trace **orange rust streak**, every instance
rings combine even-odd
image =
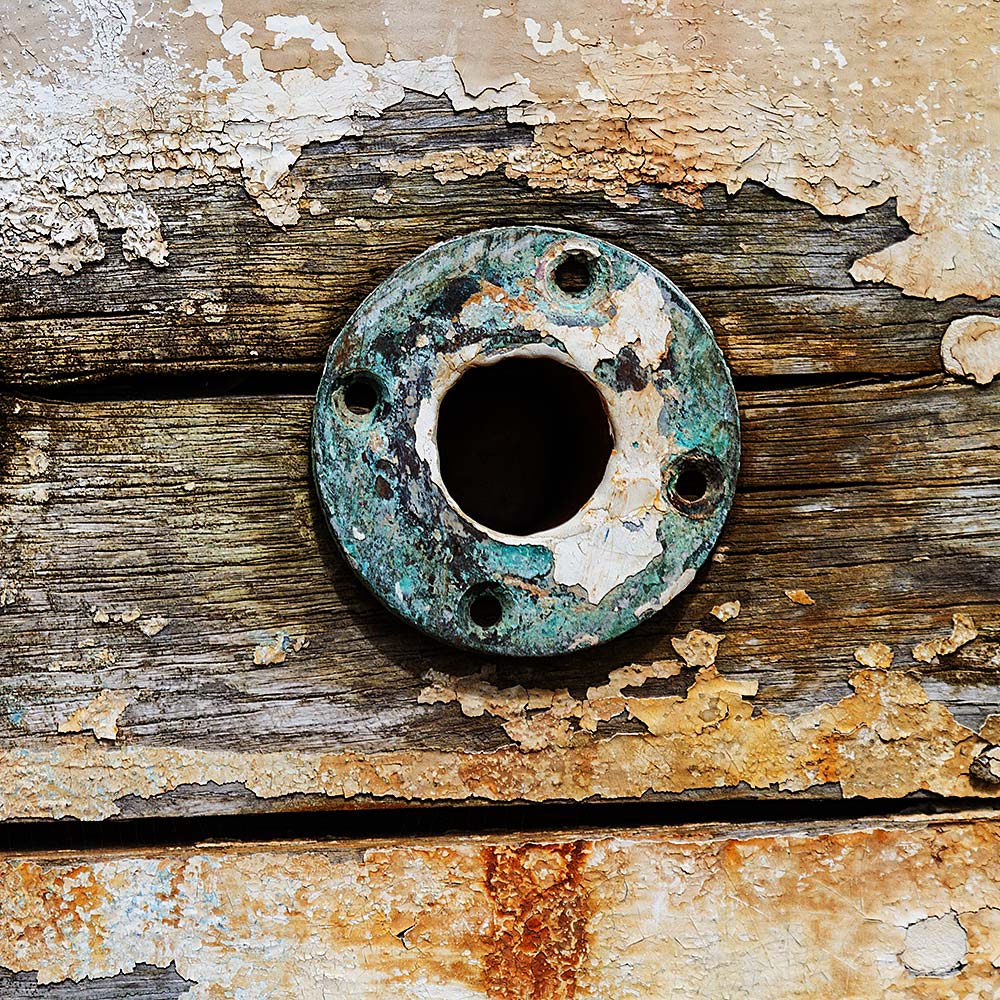
[[[483,855],[486,888],[493,904],[492,946],[483,959],[488,996],[497,1000],[535,1000],[542,997],[553,1000],[575,1000],[579,974],[589,953],[587,926],[590,915],[589,898],[582,878],[587,846],[579,842],[547,846],[485,847]]]

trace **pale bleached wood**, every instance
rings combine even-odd
[[[141,964],[134,969],[111,977],[92,980],[39,983],[36,973],[13,974],[0,969],[0,999],[5,1000],[141,1000],[178,1000],[194,984],[180,977],[172,966],[164,969]]]

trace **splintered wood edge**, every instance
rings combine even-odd
[[[1000,944],[1000,824],[991,813],[969,812],[946,818],[918,817],[791,827],[700,827],[598,834],[457,837],[400,844],[307,842],[202,845],[84,856],[61,854],[5,858],[0,864],[0,966],[47,983],[93,981],[78,994],[113,976],[148,978],[151,969],[169,969],[172,996],[231,997],[253,981],[256,994],[342,997],[403,995],[421,1000],[565,1000],[585,996],[661,999],[666,981],[678,1000],[766,995],[770,1000],[987,996],[995,985]]]

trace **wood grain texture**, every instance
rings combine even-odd
[[[787,826],[693,827],[600,834],[457,837],[399,843],[319,841],[208,845],[84,855],[74,852],[12,856],[0,862],[0,964],[61,985],[30,995],[110,999],[106,984],[138,963],[166,968],[188,981],[190,998],[324,997],[332,1000],[402,996],[416,1000],[571,1000],[586,997],[627,997],[636,1000],[716,1000],[720,997],[766,997],[772,1000],[894,1000],[993,996],[1000,933],[1000,828],[993,814],[970,813],[949,817]]]
[[[5,1000],[139,1000],[178,1000],[193,984],[179,976],[172,965],[162,968],[138,963],[134,969],[111,977],[94,980],[39,983],[36,974],[26,972],[13,974],[0,969],[0,999]]]
[[[941,304],[908,298],[895,289],[857,286],[847,274],[853,260],[905,237],[907,231],[888,204],[854,218],[830,218],[750,184],[732,198],[716,186],[707,190],[704,210],[669,203],[653,186],[638,189],[639,205],[616,207],[598,193],[538,191],[497,174],[442,184],[426,169],[401,176],[384,163],[411,160],[439,150],[490,149],[531,142],[530,129],[507,125],[501,113],[454,113],[433,100],[413,97],[366,126],[365,137],[309,147],[294,169],[326,214],[305,217],[286,232],[272,226],[236,185],[159,190],[144,195],[162,218],[172,251],[166,268],[124,260],[112,233],[108,258],[73,275],[11,275],[0,284],[0,382],[37,385],[152,374],[190,376],[318,372],[326,349],[349,314],[392,270],[435,242],[490,225],[535,224],[566,226],[618,243],[662,269],[709,319],[736,375],[863,373],[904,376],[940,370],[939,341],[950,319],[985,308],[959,296]],[[372,200],[379,189],[392,193],[386,205]]]
[[[717,553],[682,597],[626,637],[592,651],[541,661],[491,659],[441,646],[393,618],[362,589],[337,553],[316,506],[308,472],[308,396],[66,403],[4,400],[0,519],[3,535],[0,671],[8,781],[0,789],[5,816],[112,815],[128,800],[127,814],[184,811],[186,799],[160,793],[195,784],[224,811],[282,807],[282,796],[307,794],[333,804],[369,794],[418,799],[612,797],[703,789],[734,795],[793,789],[809,794],[897,795],[925,788],[949,794],[977,794],[965,776],[980,722],[1000,705],[995,679],[1000,655],[1000,504],[1000,395],[937,376],[921,380],[740,393],[745,439],[740,491]],[[569,691],[580,700],[617,668],[677,659],[670,641],[697,627],[726,637],[717,654],[720,683],[700,672],[662,670],[634,694],[651,699],[541,755],[519,751],[501,713],[419,702],[430,669],[452,678],[481,672],[487,685]],[[900,712],[927,699],[938,706],[909,735],[923,743],[893,748],[870,714],[890,696],[871,687],[837,711],[831,741],[857,731],[840,718],[857,710],[907,763],[861,776],[808,763],[804,731],[754,754],[756,728],[775,713],[793,721],[849,698],[855,649],[875,640],[895,649],[895,671],[878,682],[913,685],[894,692]],[[425,762],[415,784],[312,780],[334,759],[355,769],[386,757]],[[704,719],[668,751],[642,725],[653,699],[686,694],[684,709]],[[602,784],[588,770],[632,733],[652,760],[639,776]],[[947,635],[955,612],[972,615],[980,637],[937,663],[917,663],[910,651],[919,640]],[[507,762],[488,782],[437,777],[426,770],[428,753],[447,771],[467,760]],[[571,783],[550,785],[531,770],[547,759],[573,771]],[[739,617],[723,625],[708,613],[714,605],[736,598],[744,605]],[[783,592],[804,588],[816,604],[797,606]],[[677,762],[700,747],[706,766]],[[232,794],[233,785],[252,788],[258,800]],[[793,772],[773,769],[795,756]]]

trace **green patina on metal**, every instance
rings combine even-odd
[[[715,543],[733,500],[739,460],[739,423],[733,383],[710,328],[690,302],[660,272],[624,250],[587,236],[545,227],[483,230],[433,247],[394,273],[366,299],[332,344],[318,395],[313,428],[314,475],[328,521],[348,561],[378,598],[401,617],[446,642],[500,654],[549,655],[589,646],[619,635],[659,609],[688,584]],[[440,401],[466,370],[516,356],[552,359],[581,371],[601,395],[614,443],[601,484],[578,512],[560,525],[523,536],[505,534],[472,520],[452,499],[442,478],[436,435]],[[568,261],[584,264],[584,279],[572,288],[561,287],[560,268]],[[495,613],[475,614],[484,597]]]

